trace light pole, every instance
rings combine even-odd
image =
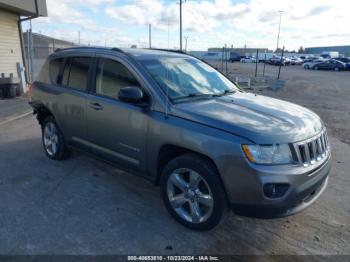
[[[279,21],[278,32],[277,41],[277,45],[276,52],[278,51],[279,45],[280,32],[280,28],[281,24],[282,14],[285,12],[281,10],[277,11],[279,12]]]

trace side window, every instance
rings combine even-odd
[[[58,84],[58,78],[62,64],[63,64],[63,58],[57,58],[50,61],[50,74],[51,82],[54,84]]]
[[[125,66],[118,62],[113,60],[107,59],[99,59],[97,68],[96,83],[96,93],[113,98],[118,99],[119,90],[124,87],[131,86],[141,86],[136,79],[132,74]]]
[[[85,57],[76,57],[68,59],[67,58],[63,73],[62,81],[62,85],[75,89],[83,91],[86,91],[87,87],[88,80],[89,74],[89,70],[91,62],[91,58]]]

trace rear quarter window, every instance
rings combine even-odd
[[[62,67],[63,63],[63,58],[57,58],[50,61],[50,75],[51,83],[56,84],[58,84],[58,79],[61,67]]]

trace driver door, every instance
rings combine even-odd
[[[94,153],[108,160],[139,171],[145,170],[146,145],[148,118],[148,112],[139,106],[132,104],[123,102],[118,99],[118,94],[121,88],[129,86],[141,86],[131,71],[120,61],[114,60],[107,58],[97,58],[93,89],[88,98],[87,105],[87,120],[89,145]]]

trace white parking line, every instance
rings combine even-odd
[[[27,116],[33,113],[31,112],[33,111],[29,111],[25,113],[17,116],[12,117],[2,122],[0,122],[0,126],[1,126],[14,121]]]

